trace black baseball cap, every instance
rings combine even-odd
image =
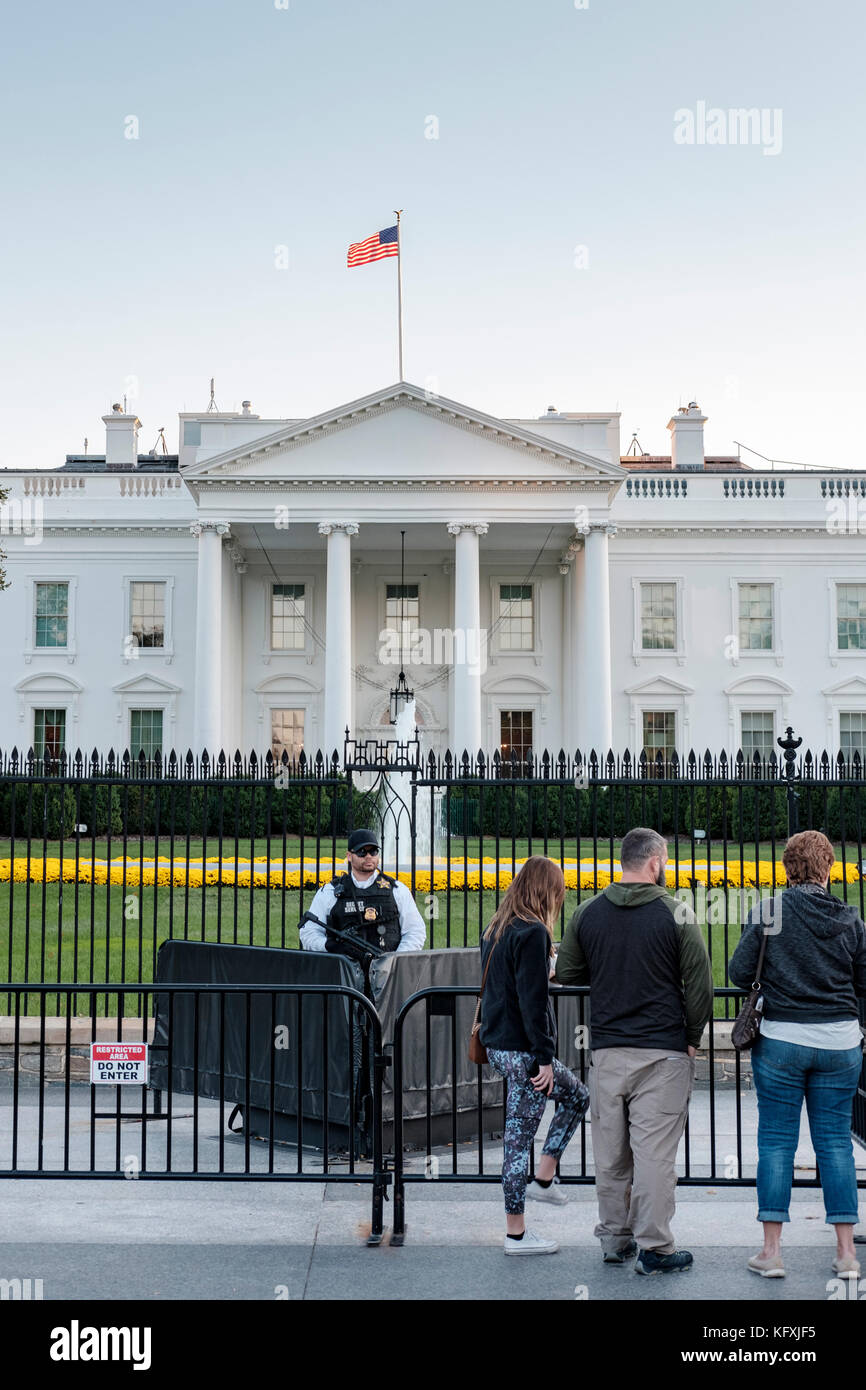
[[[379,837],[374,831],[364,828],[353,830],[348,839],[348,852],[357,852],[361,849],[369,845],[379,849]]]

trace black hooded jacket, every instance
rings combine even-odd
[[[749,989],[754,979],[763,930],[769,926],[761,983],[764,991],[764,1017],[771,1021],[810,1023],[836,1022],[858,1017],[857,997],[866,997],[866,929],[856,910],[817,885],[792,885],[772,900],[776,910],[768,914],[766,904],[752,909],[728,968],[730,979],[737,988]]]

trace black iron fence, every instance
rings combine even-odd
[[[62,986],[61,993],[79,992],[91,1002],[86,1019],[75,1019],[68,1007],[60,1020],[45,1013],[50,986],[11,986],[14,1008],[0,1056],[0,1177],[282,1182],[369,1185],[372,1206],[367,1244],[382,1243],[389,1188],[394,1190],[391,1245],[404,1243],[408,1189],[433,1181],[440,1184],[499,1183],[506,1086],[491,1070],[478,1067],[475,1083],[458,1083],[468,1043],[464,1016],[476,993],[474,986],[424,989],[403,1002],[389,1039],[374,1007],[364,995],[346,986],[134,984],[136,998],[150,996],[151,1007],[134,1020],[125,1016],[123,990]],[[710,1028],[684,1138],[680,1185],[755,1187],[756,1117],[753,1091],[747,1090],[748,1061],[734,1055],[731,1076],[720,1076],[716,1041]],[[558,1054],[564,1063],[585,1077],[590,1041],[586,1020],[588,988],[566,987],[551,990],[558,1018]],[[583,1125],[559,1164],[564,1185],[594,1184],[590,1125]],[[122,1055],[127,1078],[117,1072],[123,1043],[148,1047],[146,1076]],[[866,1066],[852,1126],[861,1143]],[[27,1017],[21,1008],[25,990],[40,1001],[38,1017]],[[450,1110],[442,1111],[442,1063],[450,1078]],[[818,1187],[818,1177],[794,1176],[795,1187]],[[386,1107],[383,1080],[392,1069],[392,1104]],[[102,1082],[91,1079],[98,1065],[113,1066]],[[743,992],[716,990],[736,1007]],[[405,1143],[408,1124],[414,1125],[412,1146]]]
[[[452,1110],[452,1132],[447,1154],[435,1155],[432,1134],[433,1111],[429,1062],[434,1030],[440,1029],[439,1047],[450,1047],[450,1075],[455,1076],[458,1051],[466,1048],[466,1037],[454,1027],[459,998],[477,995],[471,987],[430,988],[417,992],[404,1002],[396,1020],[393,1045],[395,1095],[403,1098],[407,1027],[420,1012],[424,1027],[412,1029],[412,1048],[425,1047],[423,1061],[414,1058],[414,1070],[426,1068],[428,1079],[426,1103],[427,1141],[423,1163],[406,1151],[403,1141],[404,1107],[395,1108],[393,1229],[390,1244],[401,1245],[406,1232],[406,1187],[435,1180],[444,1184],[501,1182],[501,1139],[492,1129],[489,1111],[482,1098],[482,1068],[478,1069],[478,1093],[472,1116],[471,1138],[468,1142],[466,1126],[459,1130],[456,1093]],[[677,1177],[680,1186],[756,1187],[756,1109],[744,1117],[744,1085],[751,1087],[749,1059],[727,1047],[724,1054],[730,1075],[720,1082],[715,1028],[707,1029],[707,1049],[698,1056],[704,1080],[695,1089],[683,1139],[683,1172]],[[558,1058],[585,1081],[590,1052],[590,1030],[587,1023],[588,987],[554,987],[551,992],[557,1018]],[[557,1171],[563,1185],[595,1184],[587,1126],[582,1124]],[[866,1094],[866,1061],[865,1057],[852,1118],[852,1135],[865,1147],[864,1102]],[[742,1002],[743,991],[729,988],[714,990],[716,999],[728,1000],[735,1014]],[[793,1187],[820,1188],[818,1173],[811,1178],[793,1176]],[[504,1082],[500,1129],[505,1126]],[[530,1153],[530,1174],[534,1176],[534,1152]],[[697,1097],[702,1101],[700,1116],[695,1115]],[[857,1187],[866,1188],[866,1178],[859,1178]]]
[[[651,825],[669,837],[669,887],[696,908],[706,933],[716,984],[723,987],[746,908],[784,881],[779,864],[785,839],[795,828],[820,828],[834,841],[838,857],[831,890],[864,911],[864,780],[861,756],[813,757],[788,730],[777,757],[608,755],[421,756],[418,743],[346,742],[342,756],[184,758],[0,754],[0,968],[9,980],[39,984],[122,984],[154,981],[157,947],[167,938],[279,946],[297,946],[297,924],[318,886],[345,867],[345,834],[356,825],[373,825],[383,840],[383,867],[402,874],[427,922],[429,946],[474,945],[522,858],[539,852],[563,863],[568,889],[559,930],[582,898],[603,890],[616,868],[620,839],[635,824]],[[71,996],[59,988],[53,998],[58,1011]]]

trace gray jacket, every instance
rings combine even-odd
[[[762,977],[764,992],[764,1017],[772,1021],[790,1021],[806,1023],[833,1022],[858,1017],[858,997],[866,997],[866,929],[855,908],[842,902],[817,884],[789,886],[773,900],[775,911],[768,915],[759,905],[751,910],[738,945],[729,964],[729,976],[735,987],[748,989],[753,982],[764,926],[769,925]]]

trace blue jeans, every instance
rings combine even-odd
[[[788,1222],[794,1158],[798,1140],[802,1105],[805,1097],[811,1137],[819,1169],[827,1223],[858,1223],[858,1199],[851,1129],[852,1107],[862,1063],[862,1048],[835,1050],[802,1046],[759,1036],[752,1054],[752,1067],[758,1102],[758,1162],[757,1173],[758,1221]]]

